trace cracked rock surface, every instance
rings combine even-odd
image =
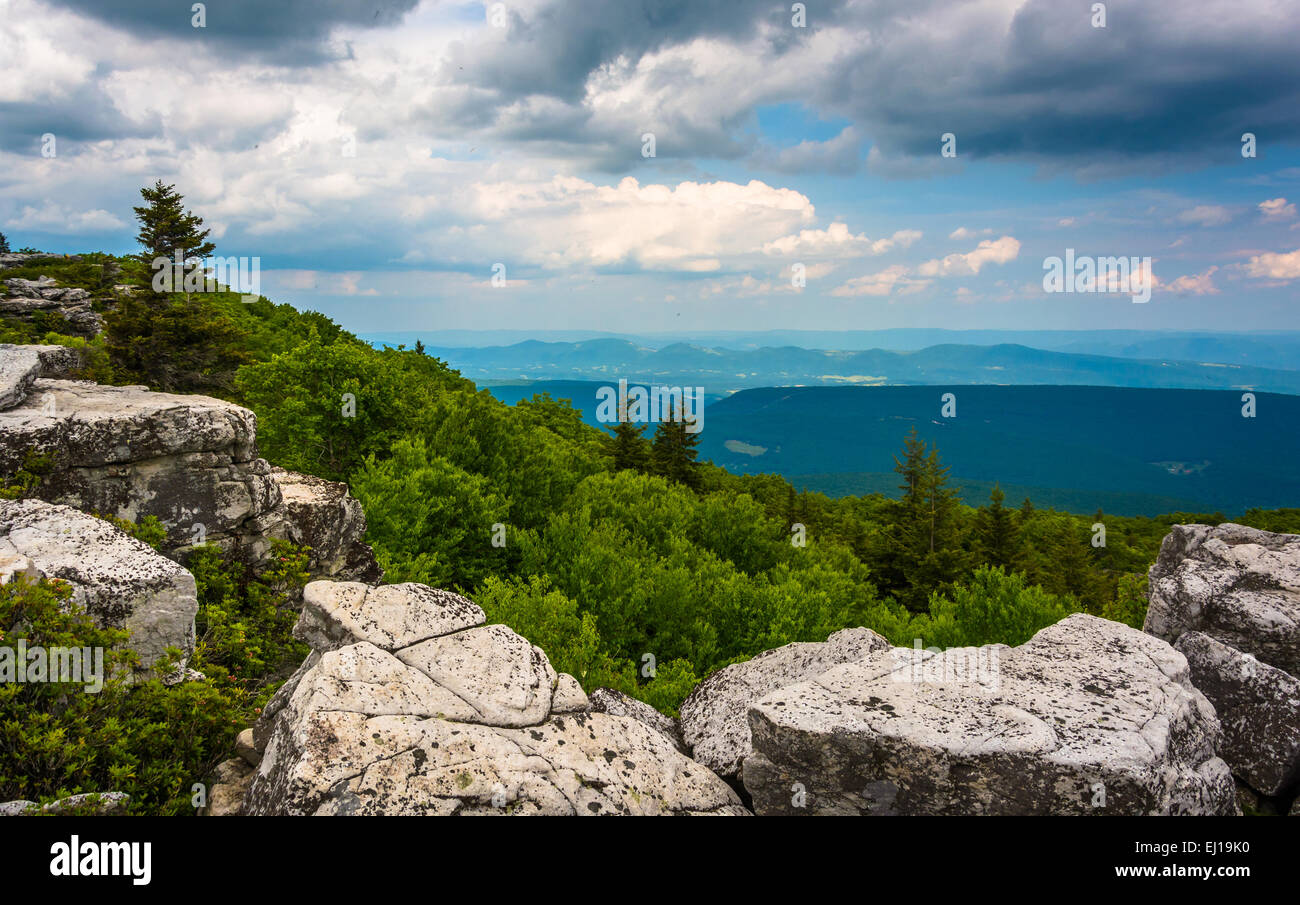
[[[363,510],[344,485],[273,468],[256,454],[256,416],[246,408],[207,396],[158,393],[139,386],[117,387],[51,377],[78,366],[76,352],[59,347],[0,345],[0,476],[15,474],[33,454],[48,457],[53,464],[34,492],[44,500],[135,521],[154,515],[169,529],[163,551],[180,559],[195,543],[214,543],[250,562],[262,562],[270,552],[270,539],[279,538],[311,547],[309,567],[315,575],[377,580],[381,573],[370,548],[361,541],[366,525]]]
[[[0,583],[18,573],[64,580],[72,584],[74,600],[83,606],[98,625],[130,630],[129,646],[140,654],[142,668],[152,665],[170,645],[181,649],[187,657],[194,649],[194,620],[198,607],[195,580],[186,569],[108,523],[69,507],[31,500],[0,500]]]
[[[1277,534],[1235,524],[1224,524],[1214,527],[1203,525],[1174,525],[1164,540],[1156,562],[1149,571],[1149,606],[1143,630],[1174,644],[1185,631],[1198,631],[1292,675],[1300,675],[1300,536]]]
[[[297,632],[315,648],[300,670],[269,703],[254,733],[265,749],[244,808],[254,814],[747,814],[734,791],[707,769],[683,756],[659,733],[635,719],[590,712],[574,678],[556,673],[543,652],[503,625],[483,625],[483,611],[461,596],[413,584],[372,588],[354,583],[314,582],[304,592],[304,609]]]
[[[1238,814],[1236,792],[1227,765],[1214,753],[1222,734],[1212,706],[1192,685],[1186,659],[1166,643],[1121,624],[1078,613],[1040,632],[1018,648],[953,649],[934,655],[906,649],[883,650],[770,694],[748,709],[754,751],[744,762],[743,779],[758,814],[978,815],[1091,814]]]
[[[867,628],[849,628],[834,633],[824,642],[797,642],[761,653],[749,660],[724,667],[700,684],[683,703],[680,709],[682,734],[695,759],[720,775],[735,776],[740,773],[743,761],[751,752],[750,728],[746,716],[750,706],[769,693],[816,676],[837,665],[853,661],[891,647],[886,639]]]

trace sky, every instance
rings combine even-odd
[[[764,0],[523,0],[490,4],[399,0],[211,0],[0,0],[0,227],[16,250],[133,252],[139,188],[160,179],[175,186],[211,229],[219,255],[258,258],[264,296],[326,313],[354,332],[472,329],[639,331],[937,328],[1300,330],[1300,3],[1265,0],[983,0],[775,3]],[[1072,254],[1133,258],[1153,288],[1146,304],[1122,292],[1046,292],[1045,261]]]

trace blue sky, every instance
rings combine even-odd
[[[212,228],[220,254],[259,257],[267,296],[325,312],[355,331],[513,328],[637,331],[744,329],[996,328],[1299,329],[1300,229],[1299,5],[1265,2],[1107,3],[1104,28],[1087,2],[810,2],[804,27],[795,27],[789,3],[560,0],[475,4],[404,1],[209,2],[200,28],[187,5],[158,0],[0,0],[0,228],[13,243],[62,252],[132,250],[138,188],[159,178],[177,185]],[[1044,259],[1066,252],[1151,259],[1152,300],[1137,305],[1124,293],[1053,294],[1043,291]],[[1256,134],[1257,156],[1241,156],[1241,133]],[[956,136],[956,157],[940,154],[943,133]],[[643,156],[644,134],[654,133],[655,156]]]

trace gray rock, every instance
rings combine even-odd
[[[269,555],[271,538],[286,540],[310,548],[310,568],[313,575],[343,580],[377,582],[383,574],[370,547],[361,541],[366,529],[365,515],[360,503],[350,495],[346,484],[274,468],[271,475],[279,486],[281,503],[265,517],[254,531],[262,540],[255,542],[255,559]]]
[[[1186,659],[1164,642],[1120,624],[1078,613],[1038,633],[1018,648],[953,649],[932,656],[904,648],[882,651],[767,695],[748,711],[754,751],[746,760],[742,776],[758,814],[1030,815],[1035,814],[1239,814],[1233,780],[1225,763],[1214,754],[1222,736],[1212,706],[1191,684]]]
[[[734,776],[740,773],[742,763],[751,751],[749,726],[745,715],[751,705],[771,692],[813,677],[837,665],[859,659],[891,646],[885,638],[866,628],[850,628],[834,633],[823,643],[799,642],[764,652],[747,661],[724,667],[700,684],[680,707],[682,736],[697,760],[722,776]]]
[[[323,652],[364,640],[390,652],[456,631],[481,625],[485,619],[483,611],[471,601],[454,593],[414,583],[372,586],[357,582],[319,580],[307,584],[303,591],[303,609],[293,634],[319,652]]]
[[[202,526],[202,540],[224,544],[238,543],[246,522],[274,508],[280,501],[278,485],[270,475],[270,466],[255,455],[255,418],[247,409],[207,397],[154,393],[140,387],[111,387],[82,382],[37,379],[24,403],[0,413],[0,473],[14,473],[32,452],[52,456],[56,466],[36,490],[40,498],[136,521],[153,514],[169,527],[168,550],[190,545],[196,538],[196,526]]]
[[[116,816],[125,814],[130,800],[128,795],[118,792],[84,793],[71,796],[40,806],[35,802],[20,800],[0,803],[0,816],[33,816],[39,814],[58,816],[74,814],[81,816]]]
[[[456,595],[399,585],[385,606],[371,608],[367,592],[341,586],[314,590],[300,622],[313,626],[301,633],[322,646],[267,707],[259,724],[266,740],[261,762],[244,807],[249,814],[747,814],[733,790],[707,770],[680,754],[658,733],[634,719],[571,711],[583,703],[575,679],[555,673],[544,653],[502,625],[480,626],[481,610]],[[399,602],[410,612],[399,615],[392,603]],[[427,638],[431,627],[444,633]]]
[[[556,686],[552,697],[551,714],[577,713],[586,712],[591,709],[591,703],[576,678],[566,673],[557,674]]]
[[[194,619],[198,606],[194,577],[187,570],[106,522],[74,509],[37,500],[0,500],[0,559],[20,557],[28,561],[31,570],[46,578],[67,580],[73,587],[73,600],[83,606],[98,625],[130,630],[129,646],[140,654],[142,667],[148,667],[161,657],[167,647],[177,647],[188,657],[194,646]]]
[[[261,755],[255,744],[253,731],[250,727],[241,731],[235,739],[236,754],[250,766],[256,767],[260,761]]]
[[[41,375],[42,365],[39,354],[35,351],[35,347],[0,344],[0,410],[14,407],[26,399],[36,379]]]
[[[678,722],[645,703],[616,690],[608,688],[597,688],[590,696],[590,708],[592,712],[604,713],[612,716],[629,717],[638,720],[665,737],[677,750],[689,755],[689,750],[684,741]]]
[[[1276,796],[1289,789],[1300,777],[1300,680],[1276,668],[1263,663],[1203,633],[1184,632],[1174,647],[1187,658],[1193,684],[1214,705],[1223,729],[1224,741],[1217,751],[1236,775],[1265,796]]]
[[[1233,523],[1213,527],[1202,525],[1175,525],[1164,540],[1158,557],[1149,574],[1149,604],[1144,630],[1173,644],[1184,632],[1198,631],[1293,675],[1300,675],[1300,536],[1270,533]]]
[[[0,296],[0,315],[21,320],[31,320],[39,314],[54,315],[63,318],[69,326],[68,332],[88,338],[98,334],[103,329],[103,318],[93,310],[91,295],[83,289],[58,286],[53,279],[43,277],[35,281],[18,278],[4,280],[6,293]]]

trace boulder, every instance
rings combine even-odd
[[[235,739],[236,754],[250,766],[255,767],[260,762],[261,752],[256,748],[253,731],[250,727],[241,731]]]
[[[244,807],[249,814],[747,814],[733,790],[715,776],[677,751],[660,735],[635,719],[571,711],[578,701],[572,678],[555,673],[544,653],[504,626],[482,624],[482,611],[459,596],[412,585],[360,590],[343,582],[333,589],[320,582],[305,595],[300,635],[318,646],[298,673],[266,707],[254,734],[266,739],[262,759]]]
[[[0,410],[12,408],[25,400],[37,378],[42,374],[42,362],[36,347],[0,344]]]
[[[43,277],[37,280],[15,278],[4,280],[5,292],[0,297],[0,316],[30,321],[42,315],[60,318],[67,323],[67,328],[60,327],[60,331],[89,338],[99,333],[103,327],[103,319],[93,308],[90,293],[83,289],[58,286],[53,279]]]
[[[156,393],[142,387],[114,387],[50,377],[80,368],[80,354],[59,346],[0,346],[0,449],[0,477],[16,473],[34,454],[53,462],[33,493],[43,499],[138,522],[155,515],[168,528],[163,552],[182,560],[198,543],[212,543],[254,565],[263,564],[271,551],[271,539],[278,538],[310,546],[308,568],[315,576],[377,579],[381,573],[370,548],[361,541],[365,528],[364,513],[343,485],[273,468],[257,455],[254,413],[231,403],[205,396]]]
[[[194,619],[198,606],[194,577],[184,568],[107,522],[69,507],[30,500],[0,500],[0,560],[26,560],[26,573],[70,582],[73,592],[72,599],[84,607],[98,625],[130,630],[129,646],[140,654],[142,668],[157,661],[168,647],[177,647],[187,656],[194,650]]]
[[[111,387],[76,381],[38,379],[24,402],[0,413],[0,474],[15,472],[32,452],[53,458],[54,466],[35,491],[43,499],[136,521],[152,514],[168,526],[167,548],[176,549],[203,540],[228,545],[237,542],[248,521],[274,508],[280,501],[278,485],[271,476],[269,464],[255,456],[255,417],[246,409],[210,397],[154,393],[142,387]]]
[[[984,815],[1189,814],[1239,814],[1236,791],[1227,765],[1214,754],[1222,736],[1212,705],[1191,684],[1187,660],[1164,642],[1115,622],[1078,613],[1039,632],[1023,646],[955,649],[932,655],[907,649],[881,650],[765,696],[748,710],[753,752],[744,762],[743,779],[758,814]]]
[[[240,814],[249,789],[256,774],[254,768],[250,766],[241,758],[234,758],[223,762],[216,767],[212,783],[209,787],[207,797],[207,807],[199,811],[200,816],[236,816]]]
[[[1193,684],[1216,707],[1225,739],[1217,751],[1237,776],[1262,795],[1277,796],[1290,789],[1300,778],[1300,679],[1259,661],[1201,632],[1184,632],[1174,647],[1187,658]]]
[[[608,688],[598,688],[590,694],[589,705],[591,711],[616,716],[633,718],[643,723],[663,736],[678,750],[689,755],[689,750],[684,741],[678,722],[645,703],[616,690]]]
[[[696,760],[724,777],[740,774],[743,761],[751,753],[750,732],[746,714],[750,706],[773,691],[814,677],[837,665],[857,660],[890,647],[886,639],[867,628],[849,628],[834,633],[824,643],[797,642],[762,653],[749,660],[724,667],[700,684],[680,707],[682,736]]]
[[[351,497],[346,484],[274,468],[271,473],[279,488],[281,501],[254,529],[261,539],[255,554],[258,559],[269,554],[270,539],[281,539],[311,548],[310,567],[313,575],[343,580],[377,582],[383,574],[371,548],[361,541],[366,529],[366,519],[359,501]]]
[[[1157,560],[1149,572],[1149,603],[1144,630],[1173,644],[1186,632],[1198,631],[1293,675],[1300,675],[1300,536],[1272,533],[1234,524],[1217,525],[1175,525],[1164,539]]]

